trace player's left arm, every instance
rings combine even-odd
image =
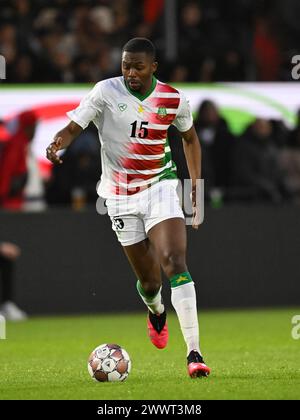
[[[192,202],[193,214],[192,227],[197,230],[201,222],[200,221],[200,204],[196,201],[201,199],[200,194],[197,194],[197,179],[200,183],[201,175],[201,148],[199,139],[196,130],[193,124],[190,129],[184,132],[180,132],[182,137],[183,143],[183,148],[187,164],[192,186],[192,191],[191,196]]]

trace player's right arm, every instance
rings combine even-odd
[[[68,125],[56,134],[52,143],[47,147],[47,158],[53,163],[62,163],[62,161],[57,154],[58,151],[67,148],[80,133],[88,126],[90,122],[95,120],[102,112],[104,105],[103,97],[101,88],[102,82],[98,82],[94,87],[81,101],[78,107],[72,111],[66,112],[71,121]]]
[[[52,143],[48,146],[46,150],[47,154],[47,158],[53,163],[63,163],[57,153],[60,150],[67,148],[79,134],[83,131],[82,127],[73,121],[71,121],[66,127],[61,130],[56,134]]]

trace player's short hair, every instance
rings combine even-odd
[[[136,53],[143,52],[150,56],[155,60],[156,56],[156,50],[154,45],[149,39],[140,37],[138,37],[130,40],[123,46],[122,53],[125,51],[127,52]]]

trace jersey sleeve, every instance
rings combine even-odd
[[[76,109],[67,112],[67,116],[73,121],[79,125],[83,130],[88,126],[90,122],[95,120],[97,116],[98,116],[103,112],[104,104],[102,91],[101,82],[98,82],[94,87],[81,101],[79,105]]]
[[[176,117],[173,122],[172,125],[174,125],[180,132],[184,132],[189,130],[192,127],[193,123],[193,119],[189,103],[185,96],[182,92],[180,95],[180,103],[178,111]]]

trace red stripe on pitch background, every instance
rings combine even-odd
[[[65,116],[66,112],[70,111],[76,108],[79,104],[79,102],[70,102],[66,103],[61,103],[49,104],[41,105],[32,108],[32,111],[34,111],[39,119],[41,119],[46,120]]]
[[[10,139],[11,135],[6,129],[5,126],[0,126],[0,143],[3,142],[4,142]]]

